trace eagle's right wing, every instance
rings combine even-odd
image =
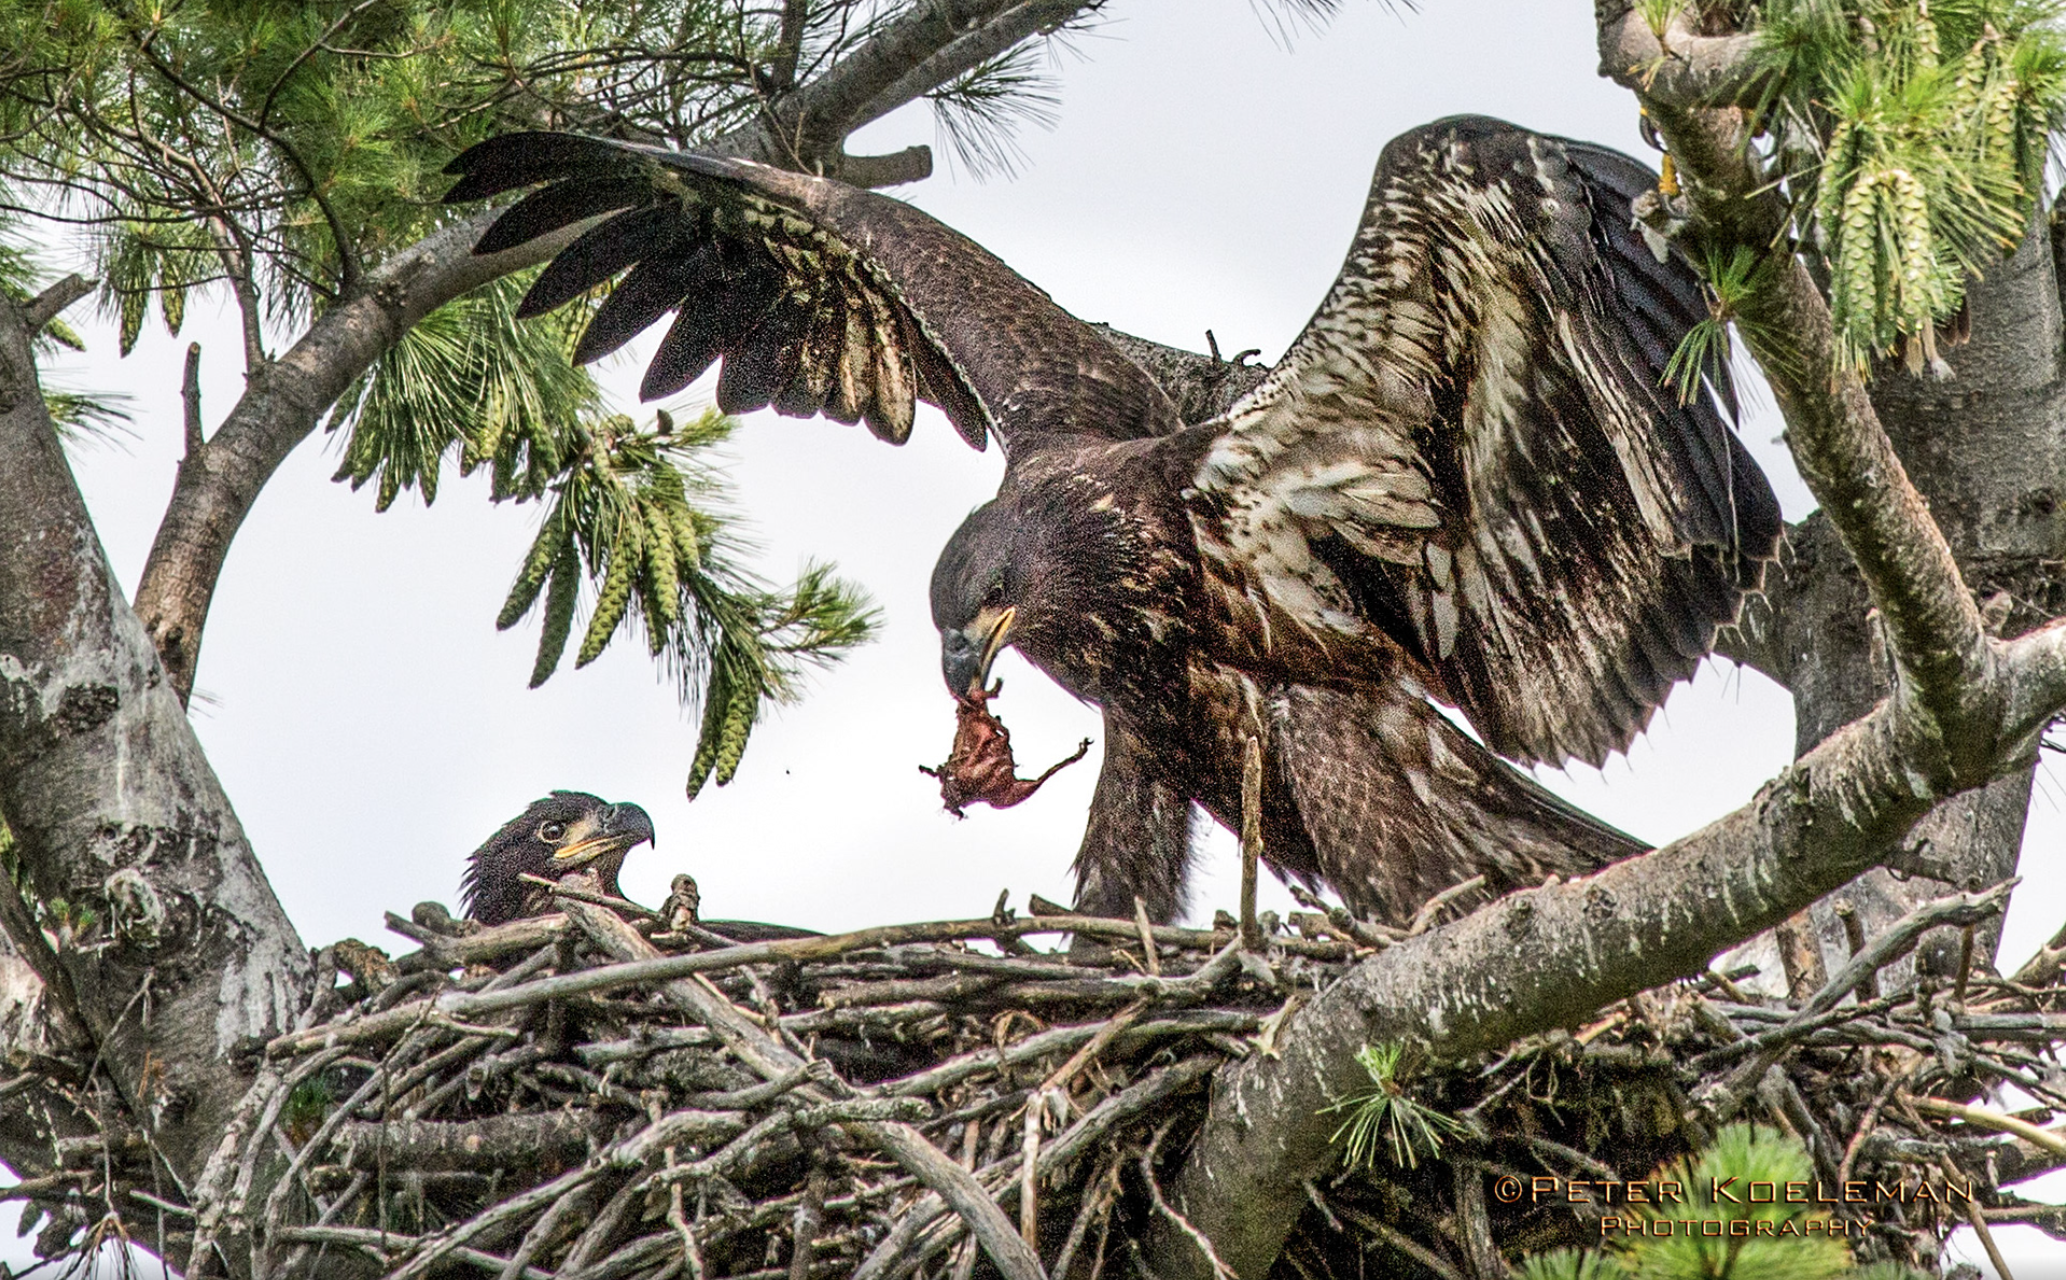
[[[731,414],[772,406],[778,413],[865,422],[876,435],[899,444],[908,436],[917,398],[936,404],[977,449],[994,432],[1010,456],[1025,439],[1044,433],[1086,434],[1116,439],[1162,435],[1178,426],[1175,408],[1147,373],[987,251],[908,204],[840,183],[746,162],[570,134],[528,133],[500,136],[463,152],[446,170],[460,179],[444,199],[459,203],[545,183],[516,202],[483,236],[475,252],[494,253],[607,214],[554,258],[527,294],[519,314],[536,314],[564,304],[625,272],[577,345],[576,360],[586,362],[616,349],[669,313],[675,314],[640,387],[648,401],[679,391],[721,358],[718,406]]]

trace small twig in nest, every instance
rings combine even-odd
[[[1238,1274],[1220,1258],[1211,1241],[1169,1203],[1162,1192],[1154,1167],[1156,1155],[1173,1122],[1166,1121],[1159,1126],[1138,1159],[1138,1167],[1147,1187],[1155,1210],[1167,1218],[1194,1243],[1221,1280],[1239,1280]]]

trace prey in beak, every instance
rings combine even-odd
[[[1016,606],[987,606],[979,610],[965,628],[942,630],[942,668],[946,683],[956,698],[964,700],[984,692],[995,658],[1006,644],[1017,612]]]

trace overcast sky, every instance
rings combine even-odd
[[[805,557],[833,558],[883,609],[882,640],[815,680],[807,700],[760,727],[734,784],[686,803],[682,790],[696,727],[635,642],[527,692],[536,619],[500,635],[491,623],[536,526],[536,508],[488,505],[484,480],[446,479],[434,509],[409,496],[376,516],[371,494],[329,483],[338,441],[319,437],[296,451],[264,493],[231,550],[205,638],[194,711],[197,730],[286,907],[311,945],[351,934],[385,946],[380,914],[431,898],[453,903],[464,856],[503,821],[550,788],[575,788],[641,804],[655,817],[659,847],[634,853],[622,879],[629,896],[656,903],[677,870],[697,876],[707,914],[827,928],[987,913],[1001,888],[1065,901],[1100,749],[1017,809],[951,818],[916,767],[945,757],[954,726],[924,595],[934,555],[961,518],[996,488],[1002,457],[969,451],[934,411],[923,409],[909,445],[891,449],[857,428],[755,415],[737,436],[731,472],[768,576],[787,579]],[[1641,153],[1630,96],[1595,76],[1591,5],[1583,0],[1429,0],[1419,14],[1353,0],[1325,30],[1282,33],[1250,0],[1114,0],[1110,19],[1061,57],[1057,126],[1023,131],[1020,176],[971,181],[937,148],[939,175],[899,193],[981,242],[1077,314],[1175,345],[1281,352],[1338,270],[1380,147],[1403,129],[1455,112],[1483,113]],[[1543,779],[1604,818],[1656,843],[1681,835],[1740,804],[1789,758],[1793,734],[1788,696],[1756,674],[1716,661],[1676,694],[1629,757]],[[151,327],[133,355],[118,361],[110,325],[91,324],[92,353],[63,365],[65,381],[134,396],[136,438],[75,450],[74,464],[121,580],[132,590],[171,485],[180,445],[177,366],[188,338],[204,343],[204,413],[216,422],[240,390],[235,332],[198,305],[179,341]],[[1028,773],[1101,733],[1099,719],[1010,654],[998,707]],[[2048,882],[2019,895],[2004,948],[2013,964],[2058,926],[2059,876],[2029,856],[2024,871]],[[1809,509],[1766,399],[1743,431],[1794,519]],[[1233,844],[1218,832],[1201,860],[1193,914],[1234,904]],[[937,140],[924,109],[901,111],[851,140],[857,154]],[[2058,782],[2041,776],[2028,850],[2058,848]],[[630,412],[642,359],[650,340],[606,374]],[[708,379],[670,406],[705,403]]]

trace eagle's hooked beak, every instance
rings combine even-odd
[[[637,804],[621,803],[608,806],[578,823],[564,844],[554,850],[553,863],[562,871],[574,869],[611,855],[625,852],[639,844],[655,842],[655,832],[650,816]]]
[[[1016,616],[1016,606],[1000,608],[988,607],[980,610],[967,628],[942,631],[942,669],[948,688],[958,699],[984,689],[992,665],[1005,644]]]

